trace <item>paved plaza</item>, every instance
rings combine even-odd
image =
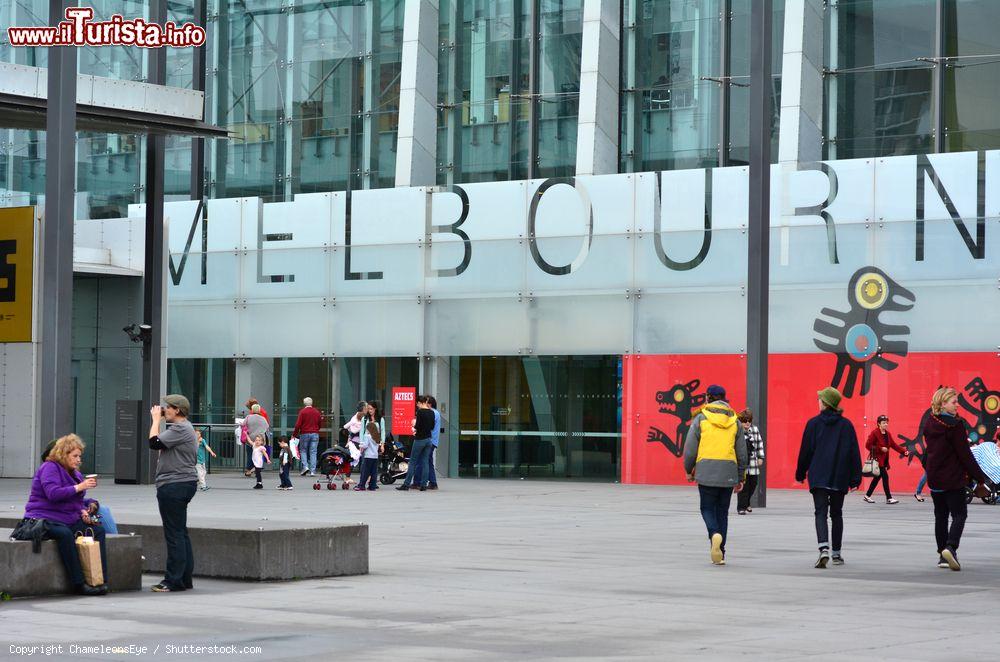
[[[711,567],[694,487],[664,487],[554,482],[445,480],[439,492],[315,492],[300,478],[293,493],[276,492],[273,472],[264,491],[250,491],[251,481],[235,475],[210,476],[211,491],[196,495],[190,517],[219,515],[296,522],[367,522],[371,529],[371,574],[364,576],[262,584],[196,578],[196,590],[179,594],[127,593],[98,598],[67,597],[17,600],[0,604],[4,656],[14,657],[10,645],[63,644],[66,659],[121,659],[124,655],[69,654],[68,644],[146,646],[151,657],[182,657],[168,646],[205,645],[258,647],[262,653],[185,655],[190,659],[490,660],[559,659],[817,659],[953,660],[997,650],[1000,640],[995,616],[1000,575],[996,551],[1000,538],[1000,508],[973,503],[961,551],[962,573],[936,569],[931,506],[906,495],[899,506],[869,505],[852,493],[846,507],[845,566],[816,571],[811,501],[805,492],[771,491],[768,506],[744,517],[732,514],[727,567]],[[157,511],[152,487],[116,486],[105,480],[93,495],[112,507],[118,521]],[[6,513],[22,510],[29,480],[0,479],[0,508]],[[147,574],[146,589],[161,578]]]

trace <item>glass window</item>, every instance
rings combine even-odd
[[[326,358],[288,358],[274,360],[274,393],[278,395],[275,410],[272,414],[272,421],[278,435],[290,435],[294,427],[300,409],[304,406],[302,400],[306,397],[312,398],[314,407],[318,409],[327,417],[332,415],[331,382],[330,361]],[[326,418],[322,427],[329,428],[332,419]],[[322,431],[328,436],[328,429]]]
[[[729,165],[740,165],[749,163],[749,89],[750,63],[750,0],[733,0],[730,28],[730,73],[732,84],[730,88],[729,143]],[[778,152],[780,107],[784,36],[784,0],[773,0],[772,7],[771,109],[772,113],[771,127],[771,160],[776,163]]]
[[[600,480],[617,480],[619,475],[620,430],[620,358],[613,356],[540,357],[464,357],[453,359],[458,365],[457,409],[459,416],[458,470],[460,476],[507,478],[588,478]]]
[[[824,130],[828,158],[846,159],[920,153],[932,150],[933,107],[931,102],[933,63],[919,59],[934,57],[935,0],[843,0],[828,7],[828,33],[827,66],[831,71],[826,82],[827,107]]]
[[[77,165],[76,169],[77,189],[76,219],[124,218],[128,216],[128,205],[141,202],[141,190],[145,182],[145,173],[140,156],[146,141],[138,134],[105,134],[78,132],[76,144]],[[188,153],[188,170],[190,170],[190,157]]]
[[[635,26],[623,31],[622,49],[623,113],[621,142],[622,170],[632,172],[716,166],[718,162],[719,84],[703,78],[720,76],[719,0],[694,3],[683,0],[627,0],[625,4],[625,24]]]
[[[996,30],[1000,22],[1000,4],[993,0],[947,0],[946,5],[945,56],[954,57],[945,67],[944,96],[944,111],[947,151],[965,151],[995,149],[1000,146],[1000,84],[1000,33]]]
[[[575,171],[575,159],[582,32],[582,0],[541,0],[486,2],[482,0],[443,0],[439,8],[439,115],[438,171],[440,184],[525,179],[534,173],[540,176],[572,175]],[[537,76],[532,90],[532,43],[536,45]],[[531,136],[531,116],[536,118],[535,137]],[[529,164],[533,150],[536,154],[536,164]]]

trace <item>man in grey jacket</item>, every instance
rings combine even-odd
[[[684,466],[689,481],[698,481],[701,513],[707,528],[711,546],[710,556],[714,565],[725,565],[725,548],[728,525],[728,513],[733,492],[740,492],[743,488],[748,462],[747,449],[742,429],[738,422],[737,415],[727,402],[725,390],[721,386],[713,385],[707,389],[708,402],[694,419],[686,437],[683,458]]]

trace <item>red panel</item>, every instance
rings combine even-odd
[[[663,392],[661,400],[671,401],[677,385],[699,382],[692,390],[696,399],[713,382],[726,387],[731,405],[739,411],[745,404],[745,358],[740,355],[625,356],[624,366],[623,439],[623,483],[680,484],[685,482],[681,460],[667,449],[670,444],[676,452],[677,428],[684,418],[661,411],[656,392]],[[873,370],[871,389],[865,397],[856,394],[842,403],[846,415],[855,425],[861,445],[882,412],[890,417],[890,429],[899,443],[918,437],[919,422],[935,389],[943,383],[961,390],[967,406],[959,412],[969,422],[972,435],[995,435],[1000,424],[1000,411],[992,412],[994,398],[1000,410],[1000,359],[995,353],[918,353],[903,358],[895,371]],[[768,486],[778,488],[793,487],[795,465],[803,426],[818,410],[816,391],[830,383],[837,359],[829,353],[772,355],[770,361],[770,412],[767,445]],[[891,457],[891,484],[895,495],[912,492],[923,471],[918,460],[909,461]],[[679,413],[687,416],[683,397]],[[678,411],[672,404],[661,408]]]

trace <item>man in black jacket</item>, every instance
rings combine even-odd
[[[844,561],[841,552],[843,532],[843,520],[842,509],[846,494],[860,486],[862,478],[861,460],[857,436],[852,424],[844,417],[840,408],[841,394],[834,387],[827,387],[817,393],[821,413],[808,421],[804,429],[796,470],[796,481],[801,484],[808,478],[810,491],[813,495],[815,510],[815,521],[819,551],[815,568],[826,568],[831,559],[830,548],[830,533],[827,521],[828,513],[832,524],[832,560],[834,565],[842,565]]]

